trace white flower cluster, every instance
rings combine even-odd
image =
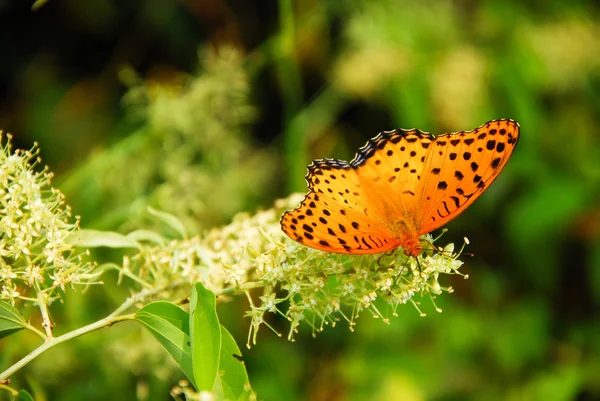
[[[40,161],[37,147],[27,151],[18,150],[12,152],[9,135],[5,145],[0,147],[0,299],[13,303],[18,299],[26,301],[38,300],[35,294],[43,291],[48,302],[59,296],[58,287],[64,292],[67,286],[95,284],[97,277],[93,265],[82,260],[82,256],[67,239],[70,234],[79,228],[77,219],[73,219],[61,193],[50,186],[51,173],[46,169],[36,172],[36,168]],[[0,131],[0,144],[3,139]]]
[[[321,331],[327,323],[333,325],[341,319],[346,320],[352,329],[355,320],[361,311],[368,311],[387,322],[388,317],[378,311],[378,299],[383,298],[395,309],[398,305],[410,302],[418,309],[418,303],[413,300],[414,295],[434,297],[442,292],[451,290],[440,285],[438,279],[440,274],[456,274],[462,263],[454,252],[453,244],[434,250],[430,235],[423,238],[424,246],[431,248],[417,258],[407,257],[401,250],[383,255],[342,255],[328,253],[308,248],[289,239],[280,229],[279,220],[284,210],[292,208],[300,202],[302,195],[298,194],[279,201],[274,209],[261,212],[253,216],[240,215],[229,225],[221,229],[212,231],[203,241],[203,247],[212,264],[220,264],[222,268],[213,270],[206,276],[211,279],[206,284],[213,289],[234,286],[247,293],[251,309],[247,314],[252,320],[248,341],[248,345],[255,342],[258,328],[263,324],[270,328],[264,315],[268,312],[283,315],[292,323],[288,336],[291,341],[301,320],[312,326],[314,333]],[[260,287],[263,293],[257,296],[249,290]]]
[[[293,341],[293,336],[302,320],[312,326],[314,334],[329,324],[334,325],[340,320],[347,321],[351,329],[360,313],[366,311],[387,322],[389,313],[395,314],[396,307],[410,302],[420,311],[414,295],[432,298],[451,289],[442,287],[438,280],[440,274],[456,274],[462,263],[454,252],[453,243],[442,249],[433,249],[433,240],[429,235],[423,238],[423,245],[430,248],[417,258],[407,257],[401,250],[380,255],[339,255],[311,249],[289,239],[281,230],[279,221],[282,213],[298,204],[303,196],[298,194],[278,201],[273,209],[259,212],[252,216],[245,213],[237,215],[229,225],[211,231],[203,237],[172,241],[166,246],[145,247],[141,252],[125,261],[123,268],[145,287],[168,287],[170,283],[179,282],[182,296],[191,283],[200,281],[221,299],[228,294],[245,293],[251,307],[246,316],[252,319],[247,346],[256,341],[257,332],[261,325],[269,326],[265,313],[282,315],[290,321],[289,339]],[[381,299],[392,307],[385,313],[380,313]]]

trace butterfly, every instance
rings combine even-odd
[[[349,254],[370,254],[386,252],[401,247],[406,255],[417,257],[422,251],[420,237],[446,224],[460,214],[487,189],[506,165],[519,139],[519,123],[508,118],[491,121],[474,130],[434,136],[416,129],[384,131],[367,142],[350,163],[341,160],[327,159],[314,160],[308,167],[306,178],[309,190],[299,207],[284,214],[281,220],[282,230],[292,239],[304,245],[329,252]]]

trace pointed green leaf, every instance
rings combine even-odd
[[[0,301],[0,339],[25,328],[26,322],[18,311],[11,305],[3,301]]]
[[[33,397],[26,391],[24,390],[20,390],[17,396],[16,401],[34,401]]]
[[[242,359],[240,350],[231,334],[221,325],[222,343],[219,371],[213,392],[217,399],[238,400],[247,400],[252,393],[245,365]]]
[[[157,210],[151,207],[148,207],[148,212],[159,219],[173,229],[183,238],[187,238],[187,234],[184,226],[182,222],[175,216],[169,213]]]
[[[119,233],[110,231],[103,231],[87,229],[83,229],[75,232],[70,235],[67,240],[74,245],[89,248],[101,247],[116,248],[139,248],[140,246],[135,240]]]
[[[174,359],[194,386],[196,387],[193,370],[191,348],[189,332],[189,316],[187,312],[173,304],[165,301],[159,301],[148,304],[136,313],[136,320],[146,326],[155,337],[163,346]]]
[[[198,391],[212,391],[215,382],[219,364],[221,348],[221,328],[216,311],[216,299],[214,294],[210,291],[204,288],[201,283],[196,283],[192,290],[190,301],[190,331],[192,355],[194,377],[196,380]]]

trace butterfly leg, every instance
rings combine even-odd
[[[391,286],[390,285],[390,290],[388,296],[391,296],[391,293],[398,283],[398,282],[402,276],[402,274],[404,270],[408,264],[410,259],[409,260],[408,258],[402,266],[399,272],[394,279],[394,280]]]

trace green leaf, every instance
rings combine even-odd
[[[117,248],[140,248],[140,245],[133,239],[119,233],[110,231],[103,231],[87,229],[83,229],[73,233],[68,237],[67,241],[72,244],[79,246],[90,248],[100,247]]]
[[[135,316],[138,321],[147,327],[154,336],[174,359],[183,371],[192,384],[196,387],[193,370],[191,348],[189,332],[189,316],[187,312],[173,304],[165,301],[158,301],[149,304],[138,311]]]
[[[33,397],[26,391],[24,390],[20,390],[17,396],[16,401],[34,401]]]
[[[0,301],[0,339],[5,337],[13,333],[21,330],[25,328],[26,322],[18,311],[11,305],[3,301]]]
[[[247,400],[252,392],[249,381],[245,365],[242,359],[240,350],[231,334],[221,325],[222,343],[219,370],[213,393],[217,399],[238,400]]]
[[[212,391],[215,381],[220,362],[221,342],[221,328],[216,311],[216,299],[214,294],[210,291],[204,288],[201,283],[196,283],[192,290],[190,302],[190,331],[192,355],[194,377],[196,381],[198,391]]]
[[[149,206],[148,209],[149,213],[156,217],[173,229],[183,238],[187,238],[187,234],[184,226],[180,220],[175,216],[169,213],[157,210]]]
[[[161,235],[153,231],[140,229],[141,230],[137,230],[130,232],[127,236],[128,238],[138,242],[150,242],[160,246],[165,246],[166,241]]]

